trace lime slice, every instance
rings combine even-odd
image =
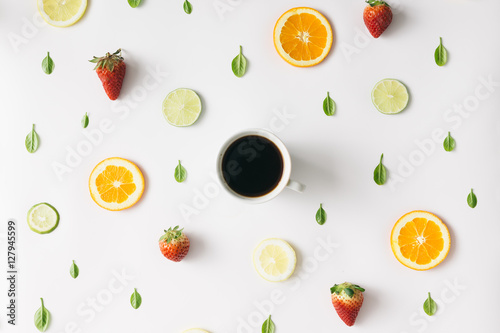
[[[378,82],[375,86],[372,91],[372,101],[374,105],[381,113],[386,114],[396,114],[404,110],[408,104],[409,98],[408,90],[404,84],[397,80],[391,79],[385,79]]]
[[[208,331],[201,329],[197,328],[194,328],[190,329],[183,331],[183,333],[209,333]]]
[[[180,127],[184,127],[189,126],[196,122],[202,110],[202,106],[200,98],[193,90],[181,88],[169,93],[163,102],[162,108],[164,117],[165,117],[169,124]]]
[[[254,267],[262,278],[272,282],[277,282],[286,280],[291,276],[294,271],[296,263],[296,257],[295,252],[291,246],[284,240],[274,238],[264,240],[254,249],[253,259]]]
[[[45,21],[52,26],[61,27],[68,27],[79,21],[85,12],[87,7],[87,0],[38,0],[37,3],[40,14]]]
[[[29,225],[30,229],[39,234],[44,234],[52,232],[58,225],[59,219],[59,215],[57,211],[54,207],[49,204],[45,203],[40,203],[33,206],[28,212],[27,220]]]

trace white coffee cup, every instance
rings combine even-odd
[[[290,179],[291,172],[292,168],[290,155],[284,143],[274,134],[264,129],[248,129],[232,136],[223,144],[218,154],[217,161],[217,175],[223,187],[231,194],[235,197],[252,203],[260,203],[268,201],[277,196],[281,191],[287,187],[298,192],[303,192],[305,189],[305,185]],[[237,140],[247,136],[255,136],[262,137],[272,142],[278,149],[281,155],[283,163],[283,168],[280,180],[276,186],[269,192],[263,195],[255,197],[242,195],[231,188],[225,180],[223,166],[223,159],[229,147]]]

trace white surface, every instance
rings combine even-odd
[[[191,327],[202,327],[214,333],[235,332],[241,320],[259,322],[251,332],[259,332],[262,321],[270,312],[279,332],[445,332],[496,331],[499,287],[499,191],[500,85],[465,116],[445,117],[449,109],[474,95],[482,77],[500,82],[500,47],[498,40],[500,2],[496,0],[399,1],[392,26],[378,40],[358,38],[358,31],[366,32],[362,20],[363,2],[339,0],[292,1],[192,0],[194,11],[189,17],[182,11],[182,1],[145,1],[139,8],[131,9],[125,0],[91,1],[84,19],[71,28],[38,27],[35,31],[24,28],[25,42],[16,53],[7,36],[23,34],[23,27],[36,13],[35,1],[4,1],[0,5],[1,104],[0,147],[2,154],[0,212],[3,226],[9,217],[18,221],[19,293],[18,327],[9,327],[2,309],[0,331],[36,332],[32,319],[42,296],[53,316],[49,332],[178,332]],[[303,195],[287,190],[270,203],[248,206],[220,192],[205,205],[195,194],[205,190],[216,192],[214,168],[218,147],[233,133],[249,127],[270,127],[284,110],[295,117],[273,127],[291,152],[293,164],[292,178],[309,186]],[[334,26],[336,41],[331,53],[321,65],[307,69],[294,68],[283,61],[273,48],[272,33],[276,19],[288,8],[306,4],[323,12]],[[450,228],[453,244],[446,262],[431,271],[417,272],[402,266],[392,255],[389,239],[392,226],[401,215],[417,208],[438,214]],[[136,161],[146,176],[146,190],[139,204],[124,212],[108,212],[94,204],[86,188],[89,174],[97,163],[109,156],[120,156]],[[263,281],[252,268],[251,255],[254,246],[267,237],[280,237],[291,243],[298,255],[298,267],[293,280],[278,285]],[[436,127],[451,131],[457,142],[456,152],[445,153],[440,138],[434,150],[401,184],[376,186],[371,175],[382,153],[392,181],[397,176],[401,158],[418,157],[416,142],[429,138]],[[167,93],[180,86],[197,90],[205,106],[199,121],[190,128],[169,127],[161,113],[161,104]],[[87,60],[122,46],[128,67],[121,98],[111,103]],[[383,116],[371,105],[370,92],[375,83],[386,77],[401,79],[408,87],[412,98],[408,109],[396,116]],[[354,328],[347,328],[338,318],[330,302],[329,287],[348,280],[366,288],[365,301]],[[54,162],[66,163],[67,147],[75,150],[105,117],[114,126],[60,182],[51,168]],[[193,244],[189,254],[182,263],[169,262],[161,254],[156,243],[164,228],[182,224]],[[48,236],[30,232],[24,218],[31,205],[46,201],[57,207],[61,217],[59,228]],[[105,296],[114,271],[125,271],[134,278],[98,311],[89,310],[86,301]],[[158,67],[170,75],[148,90],[146,98],[136,102],[149,68]],[[248,73],[241,79],[234,77],[229,66],[241,43],[249,62]],[[42,143],[35,155],[26,152],[23,140],[34,122]],[[449,64],[439,69],[432,56],[441,36],[450,53]],[[428,291],[441,303],[439,314],[429,319],[421,310]],[[327,118],[320,107],[328,90],[337,104],[337,115]],[[187,183],[177,184],[172,174],[179,158],[188,171]],[[54,74],[46,76],[39,67],[48,50],[56,63]],[[318,226],[313,217],[321,201],[329,216],[326,225]],[[142,295],[144,304],[136,311],[128,302],[135,286]],[[467,206],[466,196],[473,186],[480,202],[474,211]],[[195,199],[199,213],[184,221],[180,208],[193,205]],[[329,256],[317,250],[327,238],[338,245]],[[72,259],[80,266],[80,277],[74,281],[68,274]],[[359,50],[348,59],[342,49],[356,42]],[[231,3],[231,10],[219,15],[213,5]],[[79,119],[89,111],[90,127],[82,131]],[[1,303],[6,304],[6,280],[0,278]],[[271,298],[279,300],[271,309],[255,305]],[[455,280],[465,289],[455,290],[447,285]],[[2,244],[2,264],[7,255]]]

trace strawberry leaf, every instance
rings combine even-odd
[[[345,288],[344,291],[351,299],[354,294],[354,291],[350,288]]]

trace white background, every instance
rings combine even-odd
[[[378,41],[367,37],[362,19],[363,1],[327,0],[302,1],[192,0],[193,14],[184,14],[181,1],[146,1],[134,10],[123,0],[91,1],[83,19],[71,28],[60,29],[44,25],[29,29],[36,11],[36,0],[0,2],[1,173],[1,267],[5,267],[5,224],[10,217],[18,222],[18,325],[12,329],[1,309],[0,331],[36,332],[32,319],[42,296],[53,317],[48,332],[178,332],[191,327],[202,327],[214,333],[259,332],[264,317],[271,313],[278,332],[444,332],[497,331],[499,280],[499,191],[500,87],[498,83],[481,101],[474,97],[482,78],[500,82],[499,2],[495,0],[394,1],[394,21]],[[278,111],[294,115],[286,124],[278,122],[275,131],[288,147],[293,159],[292,177],[309,186],[303,195],[286,190],[276,200],[260,205],[246,205],[222,193],[204,202],[197,193],[215,190],[213,176],[216,152],[227,137],[247,127],[270,127]],[[283,61],[273,48],[272,33],[277,18],[288,9],[305,4],[324,12],[335,30],[335,44],[325,62],[313,68],[295,68]],[[414,209],[428,210],[440,216],[450,229],[453,247],[444,263],[429,271],[417,272],[404,267],[392,256],[389,234],[398,217]],[[89,174],[98,161],[116,155],[135,161],[145,174],[146,190],[139,204],[124,212],[108,212],[91,200],[87,185]],[[298,266],[292,280],[274,285],[261,279],[252,268],[251,254],[255,245],[267,237],[280,237],[290,242],[298,254]],[[198,91],[205,107],[198,123],[188,128],[173,128],[162,118],[161,103],[168,92],[183,86]],[[122,47],[128,70],[119,101],[109,101],[88,59]],[[370,92],[376,82],[387,77],[401,79],[412,93],[409,107],[400,115],[384,116],[371,105]],[[346,328],[331,305],[329,287],[348,280],[366,288],[364,304],[354,328]],[[183,225],[193,247],[182,263],[169,262],[161,254],[156,243],[165,227]],[[30,206],[47,201],[57,208],[61,217],[59,228],[47,236],[29,231],[25,216]],[[84,133],[95,133],[96,144],[59,179],[53,169],[54,163],[66,164],[68,150],[87,145]],[[441,141],[430,144],[434,129],[450,130],[458,143],[454,153],[444,152]],[[241,44],[249,63],[247,74],[239,80],[229,67]],[[382,152],[391,183],[378,187],[371,178]],[[23,140],[34,122],[42,143],[35,154],[27,153]],[[441,36],[449,52],[449,65],[437,67],[432,56]],[[429,291],[440,305],[439,314],[429,319],[421,309]],[[108,288],[114,273],[124,271],[133,277],[112,294]],[[334,117],[324,116],[321,104],[328,90],[338,106]],[[177,185],[172,174],[179,158],[188,170],[188,181]],[[49,50],[57,66],[50,77],[41,71],[41,61]],[[447,114],[454,104],[479,103],[463,116]],[[138,311],[131,308],[128,298],[136,286],[144,299]],[[326,225],[318,226],[313,217],[321,202],[329,215]],[[103,119],[109,119],[113,128],[99,140],[96,130]],[[473,187],[480,203],[474,210],[467,206],[466,197]],[[328,256],[317,248],[328,240],[338,245]],[[75,281],[68,274],[73,258],[82,272]],[[158,68],[169,75],[154,82],[147,72]],[[96,311],[85,304],[95,298],[107,303]],[[0,302],[6,305],[6,281],[1,277]],[[79,122],[86,111],[91,125],[84,131]],[[195,207],[196,213],[185,219],[180,208]],[[279,301],[269,306],[270,294],[280,294]],[[427,141],[426,155],[415,143]],[[405,160],[417,163],[409,173]],[[144,91],[145,78],[154,87]],[[252,330],[237,328],[244,321]],[[214,7],[226,3],[225,13]]]

